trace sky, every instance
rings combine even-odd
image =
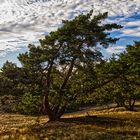
[[[42,38],[51,31],[53,31],[60,27],[63,20],[69,19],[69,20],[82,13],[86,13],[92,9],[93,9],[95,15],[99,13],[108,12],[109,16],[107,22],[111,23],[115,22],[115,23],[123,25],[123,29],[116,31],[111,32],[111,37],[118,37],[121,39],[114,45],[102,50],[103,54],[106,58],[110,57],[112,53],[119,53],[125,50],[126,45],[132,44],[134,40],[140,41],[140,0],[36,0],[0,0],[0,68],[6,60],[11,61],[20,65],[20,64],[17,58],[18,55],[27,51],[27,47],[29,43],[36,44],[40,38]]]

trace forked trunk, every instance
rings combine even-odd
[[[63,107],[56,112],[57,111],[52,110],[52,112],[48,114],[49,121],[47,122],[59,121],[62,115],[64,114],[66,106],[65,108],[65,106]],[[47,110],[47,112],[48,112],[48,111]]]
[[[45,98],[44,101],[43,105],[44,103],[45,112],[47,113],[49,120],[49,122],[59,120],[62,115],[64,114],[66,108],[65,104],[64,106],[60,106],[61,103],[58,105],[54,107],[53,106],[53,110],[50,106],[48,97],[49,93],[49,89],[51,84],[50,79],[52,78],[50,78],[52,66],[53,64],[53,60],[50,65],[50,67],[47,74],[47,84],[46,93],[44,97]],[[73,58],[70,65],[68,72],[65,78],[64,79],[64,80],[60,89],[60,92],[62,92],[65,88],[70,77],[73,70],[75,60],[77,59],[75,58]]]
[[[48,115],[49,121],[50,122],[59,120],[62,115],[64,114],[66,107],[67,106],[60,107],[59,105],[55,107],[52,109],[51,108],[49,104],[48,97],[49,96],[44,96],[44,108],[46,109],[44,109],[47,115]]]
[[[43,97],[45,98],[44,101],[44,105],[45,111],[47,114],[49,118],[49,120],[54,120],[53,112],[52,111],[49,104],[48,97],[48,96]]]
[[[129,109],[130,111],[134,111],[135,99],[130,99],[129,102]]]

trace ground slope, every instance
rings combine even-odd
[[[80,113],[80,112],[69,114],[64,115],[60,121],[47,123],[48,120],[46,116],[35,117],[31,116],[17,115],[6,114],[0,115],[0,139],[3,140],[135,140],[133,139],[138,140],[140,139],[140,112],[133,112],[127,111],[126,112],[124,108],[111,108],[113,109],[92,110],[89,111],[85,110]]]

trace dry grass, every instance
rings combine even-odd
[[[49,123],[47,123],[48,120],[46,116],[35,117],[31,116],[27,116],[15,114],[6,114],[0,115],[0,140],[95,140],[131,140],[135,139],[140,140],[140,112],[132,112],[126,111],[122,108],[111,108],[113,109],[96,110],[96,111],[91,109],[88,113],[89,116],[87,116],[87,110],[81,112],[69,114],[65,114],[61,119],[59,122]]]

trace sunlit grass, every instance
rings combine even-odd
[[[78,112],[70,114],[65,114],[59,122],[47,123],[48,119],[46,116],[28,116],[16,114],[6,114],[0,115],[0,140],[56,140],[91,140],[124,140],[122,139],[127,140],[140,139],[140,112],[134,112],[126,111],[121,108],[115,108],[117,109],[111,108],[113,109],[107,109],[96,111],[94,110]]]

